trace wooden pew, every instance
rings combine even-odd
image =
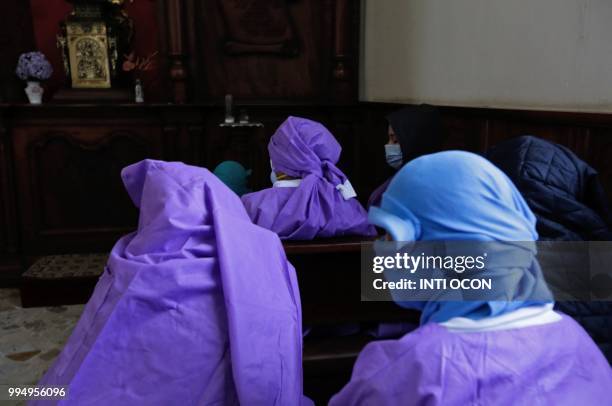
[[[344,322],[403,321],[414,319],[415,313],[405,311],[391,302],[361,302],[361,277],[360,273],[361,245],[363,238],[355,237],[347,238],[322,239],[310,241],[287,241],[283,242],[288,259],[296,269],[299,284],[302,305],[303,321],[305,325],[336,324]]]
[[[402,309],[391,302],[361,302],[361,238],[353,237],[303,241],[284,241],[283,245],[288,258],[295,268],[300,289],[304,327],[327,327],[350,323],[362,325],[369,323],[400,321],[418,323],[418,313]],[[305,393],[319,404],[326,404],[330,396],[337,392],[349,379],[355,359],[364,346],[374,339],[362,331],[361,333],[345,336],[325,336],[307,335],[304,340],[303,364]],[[89,269],[94,264],[100,264],[99,272],[90,275],[48,278],[44,278],[44,271],[24,278],[22,286],[22,300],[25,306],[34,306],[85,303],[91,294],[105,261],[104,253],[87,257],[75,255],[48,263],[57,270],[62,261],[89,261]]]
[[[361,237],[349,237],[306,241],[284,241],[283,243],[288,259],[296,269],[300,288],[304,323],[308,325],[335,324],[346,322],[357,322],[406,320],[407,313],[391,303],[379,302],[361,302],[360,289],[360,267]],[[24,307],[64,305],[85,303],[89,298],[106,262],[107,254],[73,254],[43,257],[24,274],[22,280],[22,303]]]
[[[379,322],[410,322],[418,324],[419,313],[403,309],[391,302],[361,302],[361,238],[336,238],[332,239],[305,241],[284,241],[284,246],[288,258],[295,268],[299,282],[304,326],[327,326],[345,323],[372,324]],[[304,340],[303,360],[305,393],[318,404],[326,404],[330,397],[337,392],[348,382],[356,357],[366,344],[374,339],[366,333],[362,332],[354,335],[313,337],[307,335]]]

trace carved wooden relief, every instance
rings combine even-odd
[[[237,103],[247,100],[324,100],[331,91],[334,30],[333,25],[335,8],[330,0],[318,1],[296,0],[187,0],[186,8],[190,12],[186,14],[189,63],[195,101],[221,101],[226,94],[233,94]]]
[[[236,55],[253,53],[260,54],[273,54],[287,56],[294,56],[298,54],[299,46],[298,37],[287,7],[287,0],[218,0],[225,25],[225,37],[223,45],[226,53],[230,55]]]

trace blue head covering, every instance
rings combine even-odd
[[[521,195],[506,175],[485,159],[475,154],[461,151],[447,151],[420,157],[408,163],[398,172],[383,195],[380,207],[370,207],[369,218],[372,223],[386,229],[395,241],[472,241],[488,243],[495,242],[534,242],[538,237],[535,227],[536,219]],[[422,324],[430,321],[442,322],[454,317],[466,317],[474,320],[498,315],[524,307],[550,302],[550,293],[542,277],[536,257],[535,243],[522,244],[518,248],[523,254],[506,256],[488,275],[504,280],[505,287],[511,284],[512,289],[505,290],[506,296],[494,301],[454,301],[398,302],[403,306],[422,310]]]
[[[247,182],[248,178],[251,174],[251,170],[247,170],[238,162],[229,160],[222,162],[215,168],[213,173],[227,186],[239,196],[252,192],[247,186]]]

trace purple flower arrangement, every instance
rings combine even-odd
[[[53,71],[51,64],[41,52],[29,52],[20,55],[16,70],[16,75],[23,80],[44,80],[49,79]]]

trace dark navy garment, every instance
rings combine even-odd
[[[607,200],[596,171],[567,148],[533,136],[522,136],[502,142],[489,150],[485,156],[506,173],[518,188],[537,218],[537,230],[541,240],[578,241],[601,241],[612,240],[612,228]],[[612,302],[557,302],[557,308],[572,316],[585,328],[607,357],[608,361],[612,363]]]
[[[612,240],[612,228],[609,221],[609,211],[606,197],[598,178],[597,172],[567,148],[532,136],[522,136],[502,142],[488,151],[486,157],[506,173],[512,180],[521,192],[538,219],[537,230],[541,239],[569,241],[592,240]]]

